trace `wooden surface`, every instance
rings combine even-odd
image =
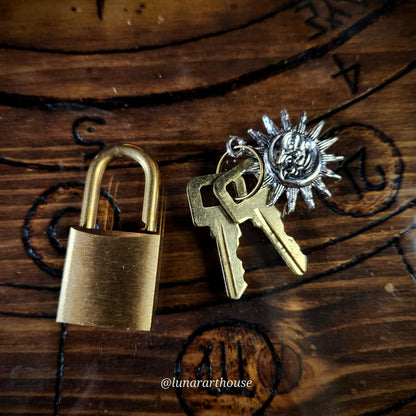
[[[219,1],[102,1],[3,0],[0,5],[0,164],[1,226],[0,411],[2,415],[32,414],[45,415],[284,415],[400,416],[416,414],[416,342],[415,125],[415,2],[395,0]],[[56,324],[55,319],[68,225],[77,223],[86,172],[92,156],[105,145],[130,142],[144,147],[160,164],[167,195],[165,240],[156,313],[151,333],[131,332]],[[325,119],[327,133],[341,138],[331,150],[348,158],[339,169],[343,181],[325,180],[334,197],[309,211],[301,200],[295,213],[284,218],[286,231],[295,238],[310,260],[306,275],[293,276],[260,231],[245,223],[238,253],[244,263],[248,288],[241,301],[230,301],[225,295],[216,249],[207,229],[193,228],[185,192],[186,183],[194,176],[213,173],[229,134],[248,138],[247,129],[264,130],[260,119],[264,113],[279,124],[280,109],[285,107],[295,122],[303,109],[308,112],[310,126]],[[122,229],[137,230],[143,183],[141,170],[116,162],[107,172],[103,186],[108,192],[100,206],[100,225],[118,225],[119,208]],[[162,378],[204,379],[211,370],[213,378],[251,378],[256,390],[214,392],[197,388],[161,389]]]

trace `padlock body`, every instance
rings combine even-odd
[[[90,229],[79,227],[71,227],[69,235],[57,316],[57,321],[81,325],[141,330],[150,330],[154,308],[156,303],[158,272],[161,236],[157,234],[138,233]]]

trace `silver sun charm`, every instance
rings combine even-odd
[[[289,214],[295,210],[299,189],[309,209],[314,208],[315,204],[313,198],[312,191],[314,187],[323,197],[330,197],[331,194],[323,182],[322,177],[330,177],[338,180],[342,178],[326,166],[328,162],[343,161],[343,156],[329,154],[325,151],[339,139],[335,137],[319,141],[319,136],[324,124],[323,120],[310,130],[306,131],[307,114],[303,111],[296,127],[292,127],[286,110],[281,110],[282,129],[278,129],[271,119],[264,115],[263,120],[268,135],[251,129],[247,131],[256,141],[259,146],[255,148],[263,160],[264,164],[264,179],[261,187],[271,187],[267,205],[274,205],[286,190]],[[249,172],[259,175],[260,169],[258,162]]]

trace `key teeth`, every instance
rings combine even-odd
[[[240,286],[240,290],[238,292],[237,291],[235,296],[231,296],[229,297],[236,300],[240,299],[243,294],[247,288],[248,286],[247,282],[244,280],[245,270],[242,263],[241,259],[237,257],[238,265],[240,266],[241,270],[241,275],[243,280],[243,284]],[[236,251],[237,251],[240,244],[240,239],[242,235],[241,228],[238,234],[236,247]]]
[[[267,210],[265,211],[259,210],[255,221],[251,220],[255,226],[263,230],[275,248],[292,272],[298,275],[302,275],[306,270],[307,260],[305,255],[301,251],[299,246],[293,238],[286,233],[284,224],[280,218],[276,218],[276,214],[280,216],[280,211],[276,209],[277,210]]]
[[[221,238],[218,234],[217,243],[218,252],[227,296],[233,299],[239,299],[242,295],[248,286],[244,279],[245,270],[242,261],[238,257],[236,253],[240,243],[240,239],[242,235],[241,230],[237,224],[238,230],[235,245],[235,256],[232,256],[232,260],[230,262],[229,247],[226,243],[226,232],[223,225],[221,225]],[[223,250],[220,249],[220,241],[225,243]],[[225,255],[224,259],[221,253]],[[234,248],[230,249],[234,252]]]

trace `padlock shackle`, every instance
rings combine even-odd
[[[142,231],[154,232],[158,232],[158,211],[160,188],[160,173],[157,163],[151,158],[149,154],[139,147],[131,144],[119,144],[105,149],[98,153],[91,163],[87,175],[80,219],[80,226],[87,228],[95,228],[100,194],[101,184],[104,172],[110,162],[117,158],[126,157],[130,158],[136,161],[143,169],[145,177],[145,184],[142,214],[142,220],[145,225]]]

